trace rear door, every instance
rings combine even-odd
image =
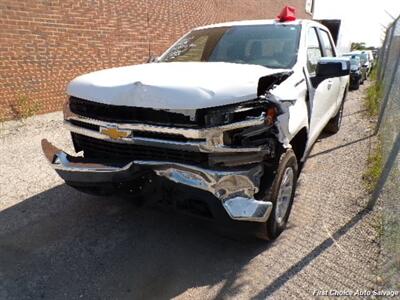
[[[332,78],[328,79],[328,88],[330,85],[330,91],[331,95],[336,101],[332,102],[332,107],[330,108],[330,112],[334,114],[336,113],[336,109],[341,103],[340,91],[341,87],[341,78],[339,77],[334,77],[336,78]],[[334,48],[333,42],[329,33],[323,29],[318,29],[321,42],[324,57],[336,57],[335,46]]]
[[[328,80],[324,80],[316,86],[313,84],[316,74],[316,69],[318,62],[324,54],[322,45],[316,27],[309,27],[307,33],[307,71],[310,82],[309,86],[310,92],[310,102],[309,131],[308,148],[312,145],[318,137],[322,130],[326,125],[330,118],[329,111],[333,109],[336,101],[335,95],[330,91],[333,87],[333,82]]]

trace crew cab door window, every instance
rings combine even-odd
[[[345,81],[339,77],[329,78],[328,83],[330,97],[333,97],[332,101],[333,111],[336,111],[337,107],[341,105],[342,100],[342,96],[345,88]],[[319,32],[322,44],[323,49],[323,53],[325,57],[336,57],[335,48],[332,43],[332,39],[330,38],[330,34],[326,31],[322,29],[319,29]]]
[[[329,33],[324,30],[320,30],[320,35],[322,40],[324,52],[324,56],[329,57],[333,57],[337,56],[335,54],[334,48],[332,44],[331,40],[329,37]]]
[[[307,41],[307,67],[308,71],[311,76],[315,75],[315,72],[318,62],[322,56],[322,53],[317,33],[315,28],[311,27],[313,28],[309,28],[308,32]]]

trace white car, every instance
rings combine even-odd
[[[363,56],[367,55],[367,59],[369,63],[369,72],[373,71],[372,70],[375,66],[375,61],[372,50],[362,50],[361,52]]]
[[[42,140],[43,151],[53,167],[67,184],[82,191],[95,194],[152,195],[161,201],[192,213],[254,228],[257,235],[269,239],[275,239],[286,226],[293,201],[298,174],[313,144],[324,129],[334,133],[339,130],[345,100],[348,88],[350,64],[346,58],[338,58],[328,29],[319,23],[307,20],[286,21],[283,17],[279,20],[242,21],[199,27],[189,32],[152,63],[108,69],[80,76],[69,83],[67,90],[69,97],[64,107],[65,124],[70,131],[77,156],[70,155],[52,145],[46,140]]]

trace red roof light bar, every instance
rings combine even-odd
[[[277,17],[277,20],[280,22],[295,21],[296,19],[296,11],[295,7],[289,6],[285,6]]]

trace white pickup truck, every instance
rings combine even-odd
[[[70,82],[67,89],[68,99],[64,107],[65,124],[71,132],[76,155],[69,155],[43,139],[42,146],[45,155],[58,174],[71,186],[85,192],[106,195],[112,194],[160,196],[160,201],[203,216],[226,219],[231,223],[245,223],[254,225],[258,236],[269,239],[276,239],[286,226],[293,201],[298,174],[313,144],[324,129],[332,133],[339,131],[345,98],[348,90],[350,65],[348,59],[336,57],[335,47],[328,29],[319,23],[307,20],[287,20],[283,17],[278,20],[266,20],[231,22],[196,28],[185,35],[151,63],[102,70],[80,76]]]

